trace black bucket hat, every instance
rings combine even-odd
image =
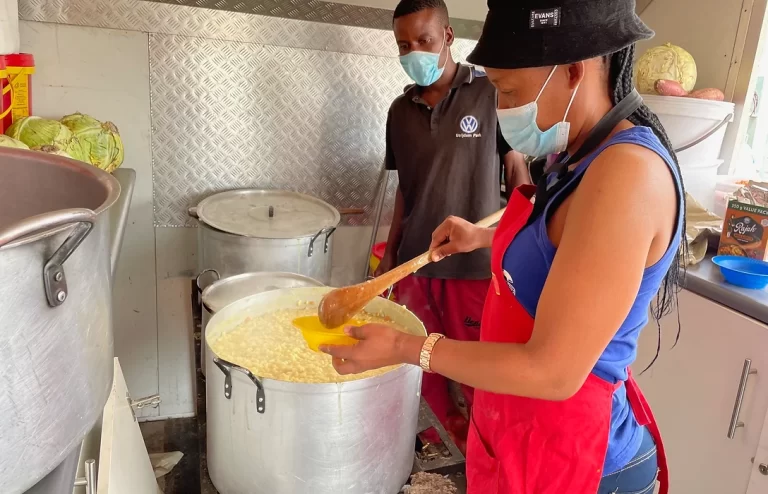
[[[501,69],[541,67],[567,64],[611,54],[639,41],[651,38],[654,34],[635,13],[636,0],[488,0],[489,10],[480,39],[467,61],[478,66]]]

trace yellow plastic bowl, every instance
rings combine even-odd
[[[359,341],[343,333],[320,332],[304,331],[303,334],[305,340],[309,348],[314,351],[318,352],[320,346],[324,345],[341,346],[350,346],[355,344]]]
[[[293,321],[294,326],[300,330],[309,348],[314,351],[319,351],[319,347],[323,345],[342,346],[350,346],[355,344],[359,341],[344,333],[344,327],[349,326],[361,326],[365,323],[357,320],[352,320],[343,326],[338,328],[329,329],[324,327],[320,322],[318,316],[308,316],[298,318]]]

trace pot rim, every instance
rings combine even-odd
[[[319,231],[312,235],[292,237],[282,238],[277,238],[250,236],[242,235],[222,230],[210,225],[201,219],[195,217],[197,223],[197,227],[211,235],[221,236],[233,240],[239,240],[244,242],[253,241],[259,241],[275,243],[295,243],[295,245],[307,245],[318,233],[321,234],[327,229]],[[329,232],[329,238],[333,238],[332,232]],[[320,241],[320,237],[316,240]],[[332,227],[331,229],[336,229]]]
[[[278,279],[282,280],[286,279],[306,283],[306,285],[294,287],[291,288],[314,287],[321,287],[325,285],[319,281],[306,275],[281,271],[258,271],[256,272],[249,272],[218,279],[203,289],[201,296],[201,304],[211,315],[215,314],[218,310],[213,310],[207,300],[213,291],[221,289],[221,287],[238,283],[242,281],[253,279]],[[271,290],[264,290],[262,292],[258,292],[251,294],[254,295]],[[280,290],[285,288],[276,288]]]
[[[190,209],[190,215],[197,219],[200,225],[216,232],[242,238],[250,238],[263,240],[280,241],[300,239],[311,239],[325,232],[330,235],[341,224],[341,216],[337,208],[317,197],[299,192],[280,189],[239,188],[217,192],[207,196],[198,203],[196,207]],[[334,219],[331,224],[322,227],[310,233],[301,235],[282,237],[273,237],[242,234],[221,229],[208,222],[205,218],[205,206],[217,199],[225,195],[230,195],[253,194],[251,193],[266,194],[289,193],[308,201],[325,207],[332,211]]]
[[[53,165],[72,170],[78,173],[89,175],[97,180],[107,190],[107,198],[92,212],[99,216],[113,206],[121,194],[121,187],[117,179],[110,174],[94,166],[61,156],[33,151],[13,148],[1,148],[0,153],[23,161],[48,162]],[[16,239],[0,247],[0,251],[33,243],[56,235],[73,228],[74,223],[51,228]],[[55,210],[48,213],[54,213],[60,210]]]
[[[273,303],[274,299],[294,293],[296,301],[302,300],[318,303],[321,296],[331,291],[333,287],[299,287],[268,291],[245,297],[232,303],[213,314],[208,323],[203,343],[207,346],[205,366],[219,355],[209,345],[209,337],[218,332],[227,333],[245,318],[259,315],[248,312],[247,308]],[[265,388],[285,391],[323,393],[337,393],[343,388],[350,391],[363,389],[380,384],[389,378],[394,379],[411,371],[421,373],[422,369],[417,366],[404,364],[383,374],[339,383],[299,383],[256,376]],[[374,312],[383,307],[393,316],[402,321],[408,321],[407,326],[415,334],[426,336],[427,332],[423,324],[413,313],[403,306],[387,299],[378,296],[365,307]],[[222,330],[217,327],[225,324],[231,328]],[[241,377],[248,380],[244,374],[237,372]],[[268,309],[259,313],[268,313]],[[280,310],[280,306],[272,310]],[[406,326],[405,322],[400,324]]]
[[[423,373],[420,367],[407,364],[402,364],[382,374],[345,382],[331,383],[302,383],[278,380],[256,376],[266,391],[281,391],[305,394],[332,394],[357,391],[379,386],[391,380],[397,379],[411,372]],[[231,372],[232,380],[242,384],[255,387],[248,377],[240,372]],[[219,356],[208,346],[206,350],[206,358],[207,360],[209,351],[212,359]],[[224,375],[217,369],[219,378],[224,379]],[[207,371],[206,379],[212,378]]]

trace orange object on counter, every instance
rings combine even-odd
[[[726,213],[718,251],[718,255],[739,256],[745,257],[765,261],[768,253],[768,207],[744,203],[735,198],[728,203],[728,208]]]
[[[0,133],[4,133],[10,126],[12,122],[12,102],[11,85],[8,76],[8,72],[5,63],[4,58],[0,55]]]
[[[4,55],[8,76],[10,81],[12,96],[12,123],[24,117],[32,115],[32,93],[31,78],[35,71],[35,64],[33,55],[25,53]]]

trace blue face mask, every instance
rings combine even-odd
[[[447,58],[445,63],[441,69],[439,66],[439,60],[444,48],[446,47],[446,39],[444,36],[443,45],[438,53],[415,51],[400,57],[400,62],[407,75],[419,86],[424,87],[430,86],[440,79],[447,63]]]
[[[497,110],[499,125],[503,136],[509,145],[515,150],[531,157],[542,157],[552,154],[559,154],[567,149],[570,129],[570,123],[565,120],[578,90],[578,85],[574,90],[564,116],[563,121],[559,122],[546,131],[542,131],[537,125],[538,100],[558,67],[555,66],[534,101],[519,107]]]

